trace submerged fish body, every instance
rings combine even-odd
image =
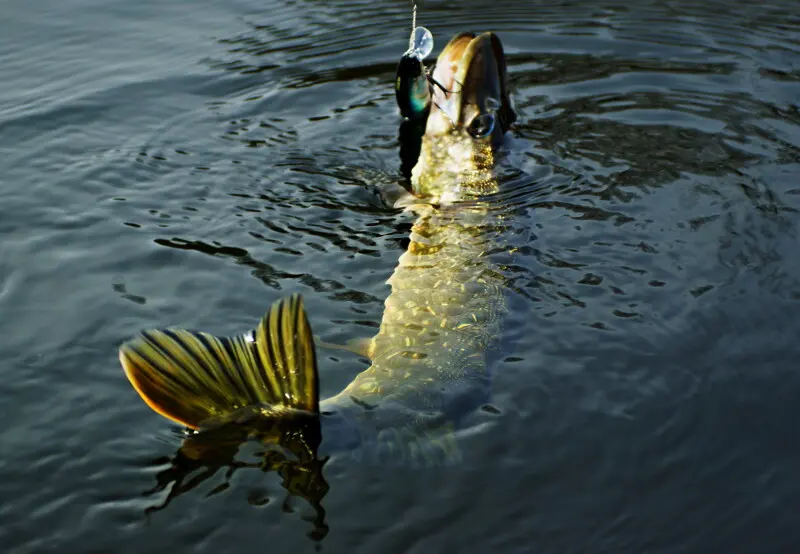
[[[499,39],[490,32],[479,36],[463,33],[452,39],[440,56],[433,77],[444,86],[434,92],[419,159],[411,174],[415,203],[408,208],[416,214],[408,248],[388,282],[391,286],[378,334],[369,341],[366,353],[373,363],[337,395],[320,402],[315,349],[301,299],[296,296],[276,302],[252,334],[227,338],[177,329],[148,331],[121,346],[119,359],[131,383],[150,407],[164,416],[209,436],[232,427],[237,440],[247,435],[288,448],[300,458],[314,459],[320,435],[327,449],[350,451],[388,461],[400,458],[418,463],[448,462],[459,455],[452,442],[451,431],[459,427],[461,418],[488,401],[490,381],[484,357],[492,340],[497,337],[503,302],[503,283],[488,261],[487,253],[498,245],[498,221],[485,197],[498,189],[494,173],[495,157],[503,135],[514,116],[508,100],[505,63]]]
[[[484,205],[451,209],[423,207],[412,229],[411,241],[389,281],[391,293],[387,298],[379,332],[367,345],[372,365],[362,372],[339,394],[322,402],[323,434],[342,431],[329,431],[333,423],[326,425],[326,418],[344,417],[344,427],[358,434],[349,438],[350,447],[360,447],[359,455],[399,461],[425,456],[416,462],[428,463],[432,459],[445,464],[458,455],[449,432],[460,427],[460,419],[489,400],[490,381],[484,357],[491,342],[498,334],[503,301],[503,282],[492,269],[486,256],[496,232]]]

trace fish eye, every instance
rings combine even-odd
[[[495,115],[492,113],[483,113],[472,119],[467,129],[468,133],[474,138],[485,138],[492,134],[495,126]]]

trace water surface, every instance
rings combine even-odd
[[[7,418],[0,436],[0,541],[12,552],[215,552],[237,550],[360,552],[788,552],[800,542],[795,513],[800,497],[797,441],[800,271],[797,253],[800,161],[800,22],[795,2],[607,2],[429,1],[420,6],[419,20],[433,31],[439,50],[455,32],[495,30],[505,44],[519,121],[511,134],[510,175],[493,203],[508,223],[508,247],[493,258],[508,283],[508,313],[491,362],[496,425],[462,441],[463,461],[454,468],[425,470],[364,465],[336,455],[323,467],[329,490],[318,507],[287,495],[279,476],[251,469],[174,467],[181,431],[149,410],[126,382],[116,359],[118,345],[144,327],[177,325],[230,335],[250,328],[273,300],[293,292],[304,294],[314,332],[336,344],[375,333],[389,289],[385,284],[405,246],[412,218],[382,202],[380,187],[401,181],[393,70],[409,33],[409,2],[219,0],[139,2],[99,0],[20,2],[5,2],[0,30],[0,303],[5,332],[0,345],[0,398]],[[332,395],[366,365],[356,354],[320,350],[323,390]]]

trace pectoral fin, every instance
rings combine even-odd
[[[312,333],[299,294],[272,305],[253,333],[232,337],[219,337],[206,333],[177,329],[153,330],[143,332],[120,348],[119,359],[130,382],[146,403],[159,414],[188,427],[198,430],[205,422],[227,419],[231,414],[256,405],[269,413],[287,417],[298,412],[316,414],[319,410],[318,374]]]
[[[323,348],[345,351],[353,353],[367,358],[372,360],[374,346],[373,339],[361,337],[363,338],[355,338],[347,340],[344,344],[337,344],[324,341],[320,339],[316,340],[317,345]]]

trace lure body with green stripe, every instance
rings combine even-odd
[[[412,229],[411,241],[389,281],[391,288],[378,334],[369,341],[365,353],[373,362],[340,393],[320,403],[316,359],[311,331],[299,296],[276,302],[251,334],[228,338],[181,330],[149,331],[122,346],[119,358],[132,384],[153,410],[192,429],[207,430],[232,424],[257,430],[259,441],[295,444],[321,428],[323,444],[330,450],[348,450],[382,462],[445,463],[458,458],[451,435],[465,417],[488,400],[490,382],[485,367],[486,349],[499,332],[499,315],[503,309],[503,279],[491,266],[487,253],[499,246],[503,225],[485,198],[499,188],[493,173],[496,148],[514,114],[508,103],[503,49],[496,36],[463,33],[452,39],[439,57],[434,78],[445,86],[434,91],[419,160],[412,172],[412,185],[419,202],[409,208],[418,218]],[[475,120],[488,118],[500,122],[485,133],[475,133]],[[313,455],[316,444],[302,441]]]
[[[430,105],[430,86],[424,65],[418,58],[411,54],[407,53],[401,57],[397,67],[395,86],[396,100],[402,116],[411,120],[421,120],[427,116]]]

